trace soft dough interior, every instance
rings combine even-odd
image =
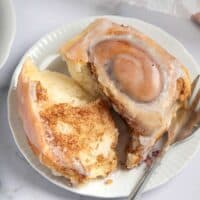
[[[52,72],[47,70],[41,71],[34,65],[31,60],[26,60],[18,79],[17,89],[18,99],[18,108],[29,143],[33,151],[44,165],[51,169],[55,173],[67,177],[74,184],[78,184],[90,179],[94,179],[100,177],[105,177],[115,169],[117,165],[117,159],[115,150],[118,137],[118,132],[116,128],[109,109],[109,108],[103,99],[97,99],[93,97],[79,86],[73,79],[65,75],[56,72]]]

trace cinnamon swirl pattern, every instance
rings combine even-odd
[[[91,24],[79,35],[68,42],[62,47],[60,52],[63,58],[68,64],[69,71],[74,79],[86,90],[95,96],[101,94],[105,95],[111,103],[113,107],[126,121],[130,128],[131,141],[127,151],[127,159],[126,164],[127,168],[132,168],[144,161],[156,142],[162,135],[165,132],[169,130],[171,122],[180,107],[184,106],[186,100],[190,94],[190,90],[191,84],[187,69],[174,57],[153,40],[137,30],[131,27],[120,25],[106,19],[97,19]]]

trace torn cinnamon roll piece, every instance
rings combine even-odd
[[[114,109],[125,119],[130,128],[131,139],[127,153],[126,167],[130,168],[134,167],[144,161],[156,142],[169,127],[173,118],[180,107],[184,105],[186,100],[190,94],[190,87],[191,87],[189,75],[187,69],[175,58],[154,41],[142,33],[131,27],[120,25],[106,19],[97,19],[84,31],[61,48],[61,54],[68,64],[71,74],[79,83],[83,87],[91,92],[91,86],[98,85],[92,92],[97,94],[101,92],[109,99],[112,104]],[[84,79],[77,79],[79,72]],[[90,80],[90,84],[88,85],[82,80]]]
[[[117,165],[116,148],[118,133],[110,111],[106,103],[101,99],[94,100],[90,95],[80,88],[74,80],[63,74],[46,70],[40,71],[29,58],[24,63],[18,78],[17,89],[17,100],[19,112],[29,144],[33,152],[39,159],[42,164],[50,169],[54,175],[62,176],[67,178],[73,186],[87,182],[89,180],[105,177],[116,169]]]

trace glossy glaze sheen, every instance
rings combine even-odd
[[[110,40],[105,40],[101,41],[95,45],[90,53],[90,57],[95,66],[104,66],[109,73],[110,71],[110,76],[117,82],[118,86],[122,91],[126,92],[128,96],[129,96],[137,101],[144,102],[148,102],[153,100],[159,95],[162,88],[162,80],[161,75],[159,69],[157,65],[151,56],[141,48],[129,42],[131,41],[114,38]]]
[[[25,57],[29,55],[34,61],[37,64],[43,69],[47,67],[49,63],[53,63],[58,66],[61,62],[57,54],[57,52],[61,45],[68,39],[79,32],[96,18],[88,18],[72,24],[69,24],[45,36],[28,51],[17,67],[12,79],[8,97],[8,116],[11,129],[16,143],[19,149],[32,167],[40,174],[53,183],[65,189],[82,195],[86,195],[94,197],[104,198],[127,197],[138,178],[143,173],[143,168],[138,168],[130,171],[118,170],[108,178],[113,179],[113,183],[105,186],[104,181],[96,181],[79,188],[72,188],[68,187],[62,177],[53,176],[49,170],[41,165],[31,151],[24,136],[23,128],[16,110],[16,93],[15,88],[17,83],[17,79]],[[165,183],[179,173],[188,162],[200,148],[200,134],[196,134],[196,136],[184,144],[179,146],[175,149],[171,149],[167,157],[165,157],[162,163],[153,175],[145,190],[148,191]],[[127,18],[111,16],[103,16],[119,23],[125,23],[137,27],[139,30],[144,31],[166,49],[173,54],[187,66],[188,66],[193,78],[199,71],[198,66],[192,57],[182,45],[178,41],[162,30],[154,26],[132,18]],[[121,186],[126,185],[126,188]]]

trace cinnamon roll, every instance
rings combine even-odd
[[[117,168],[117,159],[115,150],[118,136],[118,132],[116,128],[109,109],[106,102],[101,99],[94,100],[90,95],[80,88],[78,84],[71,78],[63,74],[46,70],[40,71],[29,58],[24,63],[18,78],[17,89],[17,99],[19,112],[30,147],[39,159],[42,164],[52,170],[53,174],[66,177],[72,185],[77,185],[88,180],[106,176]]]
[[[97,19],[91,24],[79,35],[68,42],[62,47],[60,52],[63,58],[67,63],[72,77],[87,91],[97,96],[102,93],[106,96],[111,103],[113,107],[126,121],[130,128],[131,140],[127,152],[127,157],[126,166],[130,168],[134,167],[144,161],[156,142],[164,132],[168,131],[172,120],[175,116],[179,108],[184,105],[186,100],[190,94],[190,89],[191,85],[189,75],[187,69],[173,56],[153,40],[134,28],[127,26],[117,24],[107,19]]]

